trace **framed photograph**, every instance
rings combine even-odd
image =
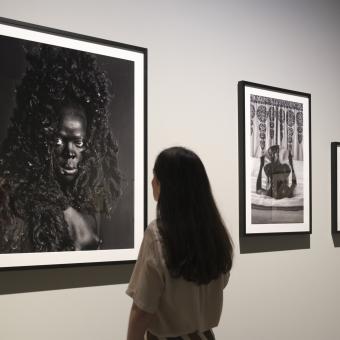
[[[332,219],[332,233],[340,233],[340,223],[339,214],[340,210],[339,206],[340,202],[340,193],[339,189],[340,179],[340,163],[339,165],[340,157],[340,142],[332,142],[331,145],[331,201],[332,213],[331,211]]]
[[[0,268],[72,265],[95,263],[110,263],[136,260],[146,224],[147,92],[147,49],[129,45],[0,18],[0,48],[1,52],[0,77]]]
[[[239,116],[239,151],[240,225],[245,235],[300,233],[311,233],[311,153],[310,134],[311,98],[310,94],[263,85],[240,80],[238,84]]]

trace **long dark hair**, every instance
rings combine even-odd
[[[194,152],[182,147],[171,147],[161,152],[157,157],[154,168],[154,173],[160,184],[160,193],[157,205],[157,224],[164,244],[166,264],[172,277],[180,277],[198,284],[205,284],[216,278],[221,274],[229,272],[232,266],[233,250],[232,241],[228,233],[215,203],[206,171],[201,160]]]
[[[25,236],[32,245],[32,251],[57,251],[74,249],[63,213],[69,205],[90,214],[103,213],[109,214],[121,193],[121,176],[118,166],[118,147],[109,126],[109,113],[107,109],[110,98],[108,88],[109,82],[106,74],[101,71],[93,54],[75,50],[41,44],[26,47],[27,68],[26,72],[16,90],[16,105],[7,134],[0,151],[0,178],[5,179],[10,188],[11,209],[14,215],[26,223],[28,232]],[[84,112],[87,122],[87,145],[79,171],[71,192],[64,192],[53,173],[53,146],[58,125],[61,118],[60,109],[64,105],[70,105]],[[13,235],[4,248],[20,250],[21,237]]]

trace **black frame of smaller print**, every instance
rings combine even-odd
[[[339,211],[338,206],[338,170],[339,172],[338,165],[338,160],[340,161],[340,158],[338,159],[338,150],[340,150],[340,142],[332,142],[331,145],[331,216],[332,232],[335,233],[340,233],[340,227],[338,224],[338,219],[339,221],[338,215]]]
[[[239,213],[240,235],[246,236],[296,234],[308,234],[312,233],[311,194],[311,94],[247,81],[238,81],[238,88],[239,178]],[[274,196],[274,190],[280,185],[274,184],[274,171],[269,177],[264,165],[274,161],[268,155],[274,155],[277,149],[277,158],[283,153],[286,161],[285,170],[287,174],[284,180],[288,189],[282,191],[279,197],[279,188]],[[266,183],[268,189],[264,189],[262,183]],[[262,112],[258,112],[261,105]],[[256,139],[252,136],[256,133]],[[267,175],[263,177],[262,172]],[[297,166],[298,171],[294,170]]]

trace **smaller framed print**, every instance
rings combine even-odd
[[[340,182],[340,168],[339,164],[340,158],[340,142],[332,142],[331,145],[331,195],[332,217],[332,230],[335,234],[340,232],[340,225],[339,214],[340,210],[339,206],[340,202],[340,192],[338,186]]]
[[[239,81],[238,86],[239,124],[239,176],[240,202],[239,206],[240,224],[244,235],[278,234],[295,233],[311,233],[311,149],[310,138],[311,94],[243,81]]]

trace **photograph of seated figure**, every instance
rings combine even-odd
[[[265,156],[261,156],[260,161],[260,168],[256,184],[256,192],[276,199],[281,199],[287,197],[292,198],[294,194],[294,190],[297,184],[296,176],[294,171],[292,155],[290,151],[288,158],[289,162],[289,165],[285,163],[280,163],[280,148],[277,144],[268,148],[268,158],[271,161],[264,166],[265,160]],[[266,188],[262,188],[262,176],[263,170],[266,176]],[[292,175],[292,180],[289,186],[289,178],[290,172]]]
[[[303,108],[300,103],[259,96],[251,96],[251,120],[250,139],[251,145],[250,149],[251,155],[251,216],[252,224],[303,223],[304,213],[304,189],[303,166],[304,157],[303,142]]]

